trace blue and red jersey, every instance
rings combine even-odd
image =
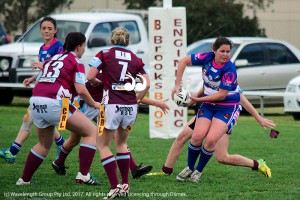
[[[43,63],[48,60],[53,56],[57,54],[59,54],[63,52],[63,44],[55,38],[54,39],[49,46],[45,46],[45,44],[42,45],[39,50],[39,56],[38,54],[39,61]]]
[[[202,73],[204,92],[205,96],[213,94],[218,92],[219,88],[225,90],[229,91],[227,96],[224,100],[215,102],[205,102],[207,103],[211,103],[228,105],[232,105],[239,104],[240,100],[240,96],[238,88],[237,76],[236,69],[233,63],[229,60],[221,66],[217,65],[214,60],[215,56],[214,52],[203,52],[205,53],[191,54],[191,60],[193,65],[202,65]]]

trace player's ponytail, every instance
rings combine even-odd
[[[80,32],[70,32],[67,36],[65,40],[65,42],[63,46],[63,47],[65,51],[65,52],[69,52],[74,51],[77,47],[77,46],[81,45],[86,42],[86,38],[85,35]]]
[[[113,45],[128,46],[129,44],[129,32],[126,28],[122,27],[117,27],[119,28],[115,28],[112,32],[111,37],[111,44]]]

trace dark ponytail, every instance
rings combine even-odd
[[[70,32],[66,37],[64,45],[63,46],[63,50],[64,48],[65,52],[70,52],[75,50],[77,46],[81,45],[86,42],[86,38],[85,35],[80,32]]]

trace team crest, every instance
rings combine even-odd
[[[225,119],[228,119],[229,118],[229,114],[227,112],[224,116]]]
[[[198,114],[197,112],[198,118],[204,114],[204,111],[202,110],[198,110]]]
[[[230,86],[233,82],[234,84],[235,78],[235,77],[234,73],[230,72],[228,72],[224,74],[222,78],[222,83],[226,86]]]

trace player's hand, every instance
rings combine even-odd
[[[42,71],[43,67],[43,64],[40,62],[33,62],[32,64],[32,68],[35,69],[41,69]]]
[[[160,108],[164,113],[165,114],[167,114],[170,109],[168,105],[165,103],[170,99],[165,99],[167,100],[159,101],[158,101],[156,106]]]
[[[195,97],[194,96],[190,96],[190,99],[196,103],[197,102],[201,102],[201,98]]]
[[[261,117],[259,120],[259,124],[266,130],[266,128],[274,129],[276,126],[276,124],[271,120]]]
[[[172,91],[171,96],[172,100],[174,100],[174,95],[175,93],[178,94],[180,89],[180,86],[175,86]]]
[[[96,102],[94,104],[94,108],[99,109],[101,104],[102,103]]]
[[[92,81],[90,81],[91,86],[96,87],[100,85],[101,84],[103,83],[98,79],[96,78]]]
[[[23,84],[26,88],[27,87],[30,85],[31,82],[32,84],[33,80],[32,78],[27,78],[25,79],[24,79]]]
[[[197,103],[197,102],[192,99],[191,99],[190,103],[187,104],[183,107],[189,107]],[[194,97],[198,97],[198,94],[196,93],[194,93],[190,95],[189,98]]]

